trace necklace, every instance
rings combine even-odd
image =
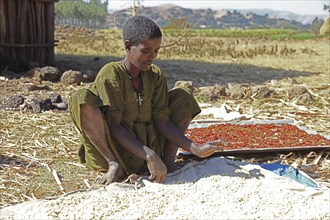
[[[125,62],[126,58],[122,61],[122,63],[124,68],[127,74],[131,80],[134,80],[139,78],[140,76],[140,71],[137,77],[132,77],[132,74],[131,73],[126,66]]]
[[[126,58],[122,62],[122,64],[128,76],[131,80],[132,85],[137,95],[138,113],[137,120],[135,121],[140,122],[142,121],[141,115],[141,111],[142,101],[144,101],[142,97],[142,93],[143,85],[141,75],[141,71],[138,76],[134,78],[132,77],[130,72],[129,72],[127,67],[126,66],[125,62]],[[136,86],[136,83],[138,83],[138,86]],[[138,81],[135,80],[138,79]]]

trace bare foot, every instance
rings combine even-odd
[[[125,175],[123,170],[118,163],[113,161],[109,163],[109,168],[107,172],[103,176],[96,178],[95,182],[98,184],[103,184],[108,185],[113,182],[118,182],[122,180],[125,176]]]

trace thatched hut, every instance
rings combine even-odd
[[[55,2],[59,0],[0,0],[0,54],[5,55],[11,59],[23,64],[35,62],[41,65],[47,64],[52,66],[55,62],[55,54],[54,49],[55,45],[54,32]]]
[[[330,34],[330,17],[328,17],[325,21],[320,28],[319,33],[321,35],[323,35]]]

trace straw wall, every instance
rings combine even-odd
[[[37,62],[40,64],[46,64],[51,65],[55,63],[54,46],[54,27],[55,5],[56,0],[0,0],[0,52],[13,59],[15,59],[23,63],[30,62]]]

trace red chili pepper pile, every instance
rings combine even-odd
[[[244,125],[230,124],[215,124],[208,127],[188,129],[186,133],[186,136],[197,143],[211,142],[219,139],[223,139],[227,141],[229,145],[224,149],[239,149],[262,148],[275,148],[301,146],[330,146],[330,141],[319,134],[313,135],[306,132],[293,125],[287,124],[248,124]]]

